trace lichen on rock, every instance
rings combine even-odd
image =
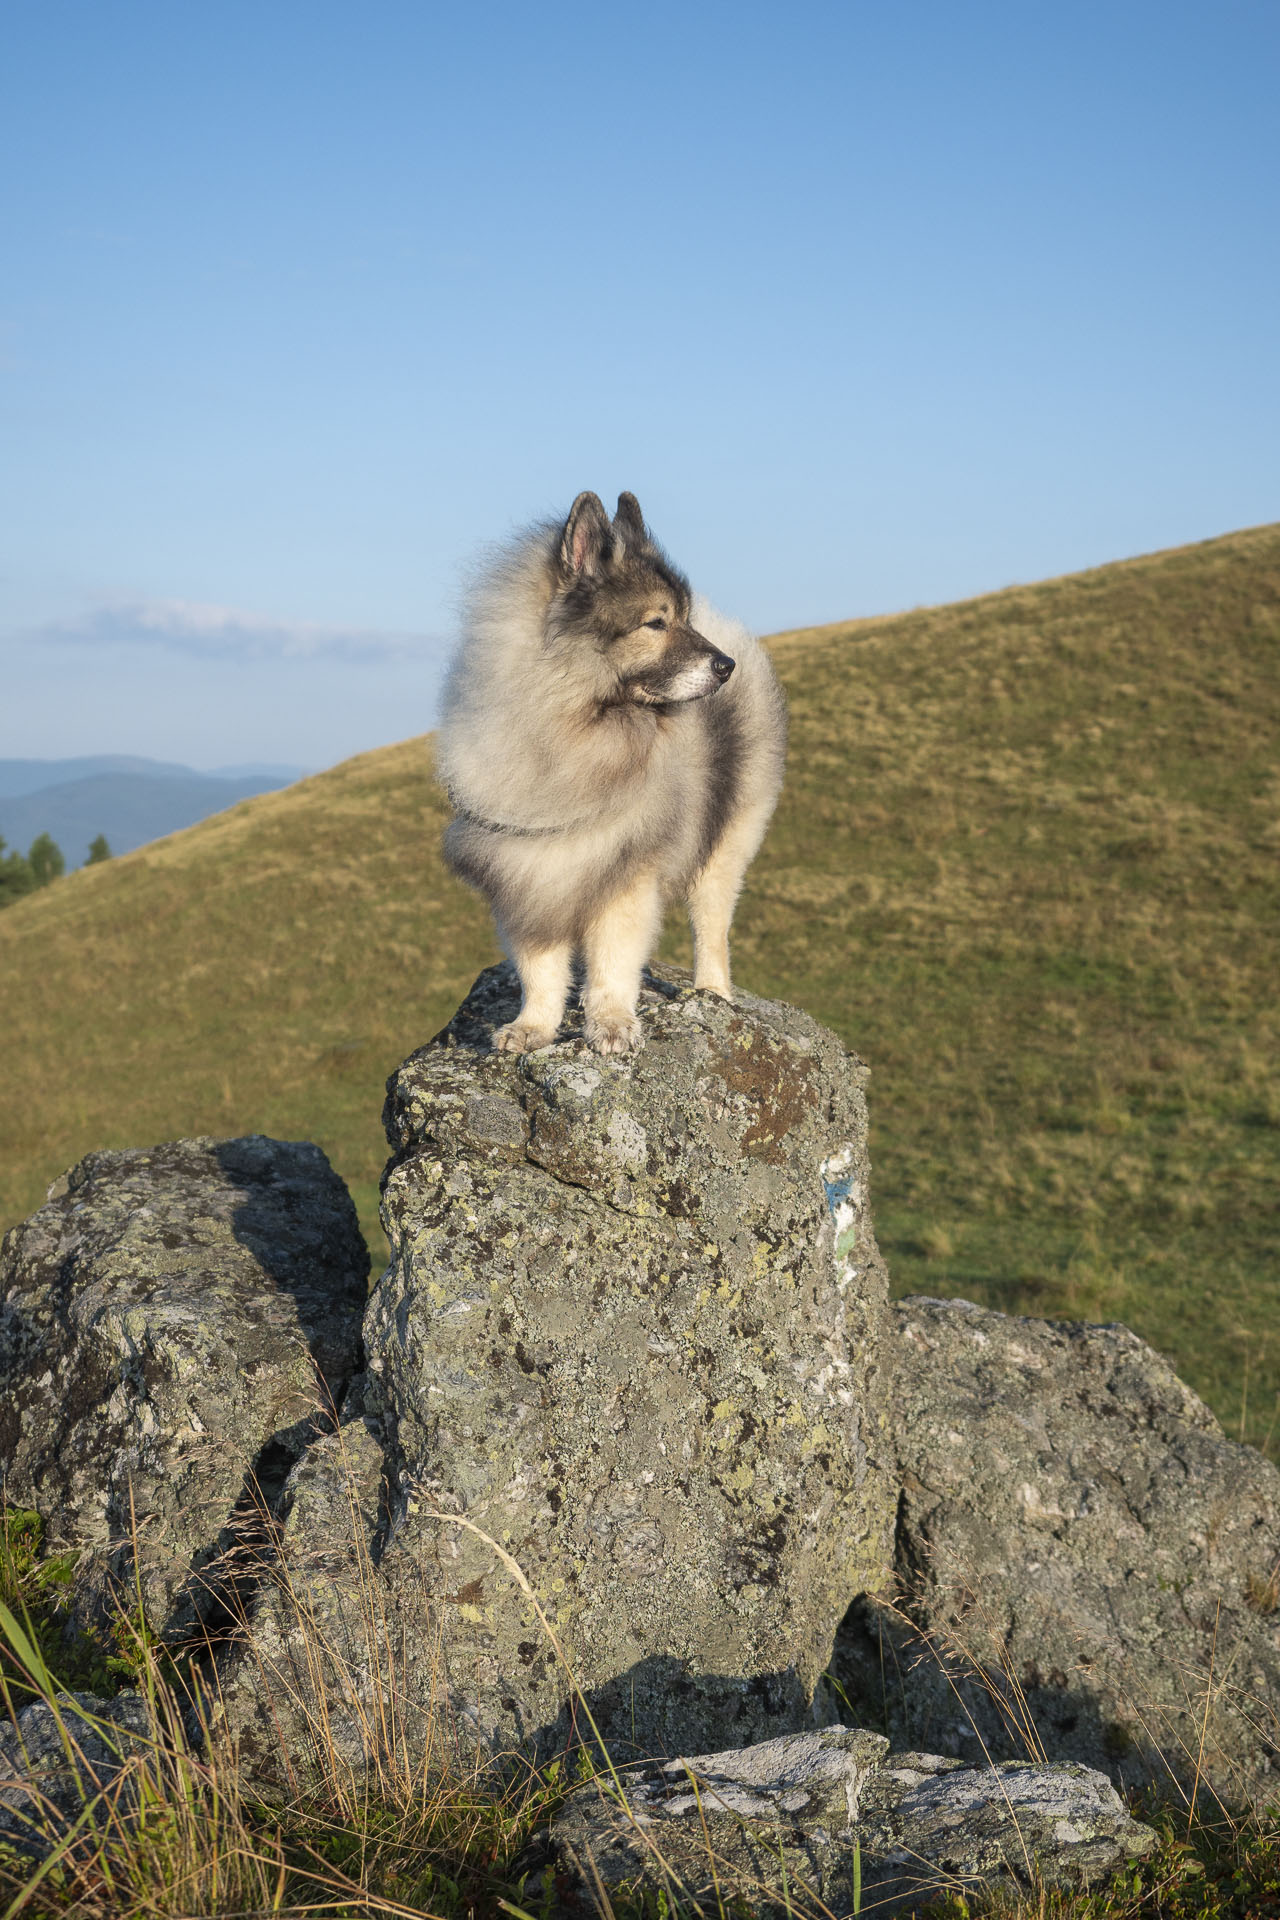
[[[1043,1753],[1101,1768],[1129,1787],[1192,1788],[1230,1804],[1274,1802],[1280,1781],[1280,1613],[1280,1472],[1256,1450],[1228,1440],[1213,1415],[1161,1357],[1127,1328],[1010,1317],[963,1301],[914,1297],[895,1305],[895,1429],[902,1489],[897,1528],[897,1598],[858,1602],[841,1631],[834,1664],[848,1695],[868,1714],[886,1719],[896,1740],[966,1757]]]
[[[139,1598],[153,1631],[180,1634],[211,1604],[218,1559],[253,1529],[318,1423],[341,1397],[357,1361],[369,1262],[349,1196],[317,1146],[252,1136],[233,1140],[197,1139],[90,1155],[55,1184],[44,1207],[6,1236],[0,1255],[0,1469],[8,1498],[41,1512],[49,1546],[78,1553],[73,1602],[83,1624],[93,1624],[120,1601],[132,1612]]]
[[[508,967],[484,973],[450,1026],[392,1077],[385,1117],[395,1155],[384,1182],[383,1215],[393,1257],[371,1300],[364,1334],[372,1387],[395,1459],[383,1577],[425,1595],[438,1631],[453,1721],[483,1747],[549,1749],[584,1727],[578,1691],[607,1741],[650,1752],[750,1738],[832,1716],[821,1678],[848,1595],[884,1579],[894,1494],[887,1454],[883,1334],[887,1287],[868,1212],[864,1068],[803,1013],[743,994],[735,1005],[689,989],[676,970],[654,969],[641,997],[645,1047],[631,1059],[601,1059],[575,1037],[523,1057],[490,1050],[491,1031],[514,1014],[518,989]]]

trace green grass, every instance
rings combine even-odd
[[[961,604],[779,637],[773,645],[794,716],[787,790],[735,924],[735,975],[744,986],[804,1005],[871,1062],[875,1216],[897,1290],[964,1294],[1008,1310],[1124,1320],[1168,1354],[1233,1432],[1270,1445],[1280,1404],[1280,1096],[1277,1063],[1280,994],[1280,528],[1271,527]],[[444,816],[422,740],[360,758],[119,860],[72,874],[0,914],[0,1222],[35,1207],[48,1181],[85,1150],[192,1133],[254,1130],[319,1140],[353,1189],[374,1248],[382,1081],[402,1056],[437,1030],[495,947],[485,909],[443,872],[437,847]],[[674,922],[664,951],[688,952]]]

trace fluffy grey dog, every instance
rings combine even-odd
[[[695,945],[695,985],[731,998],[727,933],[745,872],[763,837],[782,781],[786,730],[784,699],[766,654],[746,631],[691,597],[689,584],[652,539],[634,495],[622,493],[612,522],[595,493],[577,497],[566,521],[542,524],[505,551],[474,588],[464,638],[451,667],[437,746],[439,768],[456,812],[443,842],[449,866],[487,897],[523,988],[520,1014],[493,1036],[497,1048],[521,1052],[550,1045],[562,1020],[575,953],[584,959],[586,1038],[602,1053],[627,1051],[642,1038],[636,1009],[643,967],[656,946],[667,901],[687,897]]]

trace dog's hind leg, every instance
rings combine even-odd
[[[584,1003],[586,1039],[601,1053],[630,1051],[642,1042],[642,1030],[636,1012],[643,967],[656,946],[662,922],[662,898],[655,874],[643,875],[604,907],[587,929],[584,941],[587,981]]]
[[[554,1041],[563,1016],[570,978],[572,951],[568,944],[533,949],[508,938],[506,943],[518,973],[522,990],[522,1008],[516,1019],[495,1031],[492,1044],[495,1050],[518,1052],[537,1050],[550,1045]]]
[[[741,813],[728,824],[714,850],[688,891],[688,902],[695,957],[695,988],[709,990],[727,999],[732,999],[729,962],[729,929],[746,871],[759,847],[774,808],[773,795]]]

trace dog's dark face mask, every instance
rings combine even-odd
[[[687,579],[675,569],[649,534],[635,496],[623,492],[612,522],[596,494],[579,494],[562,529],[557,560],[556,589],[549,614],[549,630],[593,646],[607,670],[614,689],[604,703],[662,709],[703,699],[719,690],[733,672],[735,663],[690,625],[691,596]]]

